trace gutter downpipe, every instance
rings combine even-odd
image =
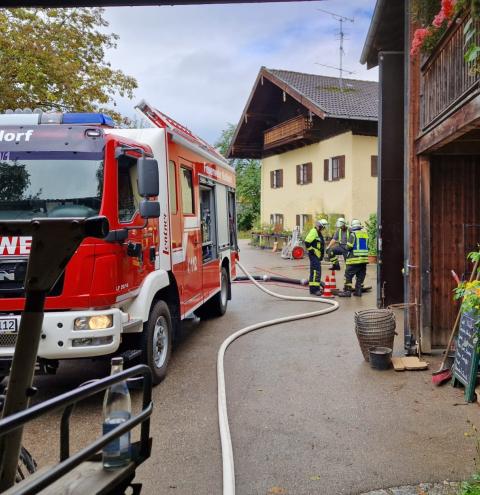
[[[404,301],[410,301],[410,278],[409,250],[410,230],[409,217],[410,219],[409,193],[409,189],[410,167],[409,169],[410,133],[409,94],[410,80],[409,46],[410,42],[410,29],[409,16],[411,0],[407,0],[407,8],[405,9],[404,30],[404,65],[405,69],[404,74],[404,272]],[[411,332],[410,319],[410,307],[405,305],[404,312],[404,348],[407,354],[411,354],[412,350],[415,346],[415,339]],[[420,333],[420,328],[416,330]]]

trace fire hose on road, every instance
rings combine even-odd
[[[262,328],[297,320],[323,315],[334,311],[338,309],[339,305],[336,301],[319,297],[288,296],[275,293],[259,284],[255,279],[245,268],[241,263],[237,261],[237,265],[244,273],[252,283],[256,285],[259,289],[273,297],[290,301],[302,301],[322,303],[331,306],[323,309],[305,313],[297,314],[265,321],[248,326],[236,332],[227,338],[222,344],[218,352],[217,361],[217,380],[218,402],[218,418],[221,442],[223,473],[223,495],[235,495],[235,478],[233,452],[228,417],[225,385],[224,362],[224,356],[227,349],[236,339],[246,334]]]

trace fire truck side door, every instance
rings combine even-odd
[[[147,273],[154,268],[154,264],[149,255],[149,247],[153,241],[152,236],[148,237],[149,228],[142,228],[145,222],[139,215],[139,204],[141,200],[137,186],[137,159],[131,156],[123,155],[118,160],[118,220],[120,225],[128,228],[128,237],[122,248],[122,255],[119,262],[116,290],[121,293],[129,292],[137,288]]]
[[[199,206],[198,195],[198,180],[194,176],[194,168],[188,166],[183,162],[180,168],[180,179],[182,203],[183,223],[183,232],[182,247],[185,253],[183,276],[183,290],[182,299],[186,302],[189,309],[201,302],[203,298],[202,289],[202,247],[200,225],[198,211]],[[193,179],[197,180],[196,185]]]

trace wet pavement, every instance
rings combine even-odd
[[[449,386],[435,387],[431,384],[431,371],[402,372],[372,370],[363,359],[354,333],[353,314],[358,309],[375,307],[375,296],[373,292],[361,298],[340,298],[341,309],[328,315],[264,329],[240,338],[226,353],[227,396],[235,461],[238,495],[271,494],[308,495],[359,494],[375,490],[371,495],[422,493],[416,492],[377,491],[384,488],[467,478],[474,470],[475,445],[470,422],[479,423],[478,404],[464,405],[462,391]],[[192,320],[185,323],[165,381],[154,389],[155,410],[152,419],[153,452],[151,458],[138,469],[137,480],[143,483],[144,494],[201,495],[222,494],[221,459],[216,407],[216,353],[222,341],[230,334],[250,324],[280,316],[311,311],[318,306],[307,302],[287,302],[271,298],[247,282],[233,285],[233,298],[224,317],[207,321]],[[41,400],[69,389],[86,380],[108,374],[108,365],[78,361],[61,365],[58,376],[37,377]],[[298,278],[304,278],[308,271],[307,260],[283,261],[278,254],[251,248],[242,242],[241,262],[258,275],[267,272]],[[51,415],[28,427],[25,443],[42,466],[58,459],[58,415]],[[101,398],[95,398],[79,406],[72,419],[72,444],[75,451],[101,432]],[[283,287],[270,284],[269,288],[285,294],[304,295],[308,290],[298,287]],[[402,349],[401,312],[397,312],[399,335],[396,339],[396,352]],[[369,266],[368,281],[374,285],[374,266]],[[433,370],[440,358],[427,358]],[[138,408],[140,393],[134,392],[134,403]]]

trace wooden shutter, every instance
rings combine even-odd
[[[301,165],[297,165],[296,168],[296,182],[297,184],[301,184]]]
[[[272,214],[270,214],[270,224],[272,224],[273,226],[274,220],[274,215]]]
[[[343,155],[337,158],[339,158],[339,179],[345,178],[345,155]]]
[[[374,177],[378,177],[378,157],[374,155],[372,155],[371,158],[371,176]]]
[[[271,171],[270,174],[270,187],[273,188],[274,188],[274,171]]]
[[[278,176],[277,187],[283,187],[283,169],[280,169],[276,172],[278,172]]]
[[[300,215],[296,215],[296,226],[300,226],[301,225],[300,222]]]
[[[306,164],[305,163],[306,169],[306,183],[311,183],[312,181],[312,163],[310,162]]]
[[[325,159],[324,162],[324,181],[328,181],[329,179],[329,159]]]

